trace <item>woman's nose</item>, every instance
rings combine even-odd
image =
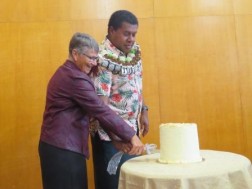
[[[97,60],[93,60],[91,61],[93,66],[97,66]]]

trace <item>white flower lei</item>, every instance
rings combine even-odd
[[[111,51],[105,48],[99,53],[100,58],[99,63],[101,66],[106,68],[115,74],[119,74],[124,76],[127,75],[134,73],[141,67],[141,53],[140,49],[138,45],[135,45],[133,49],[127,54],[127,57],[123,55],[118,55]]]

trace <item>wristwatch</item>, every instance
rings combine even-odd
[[[148,111],[148,106],[144,105],[143,105],[141,110],[144,111]]]

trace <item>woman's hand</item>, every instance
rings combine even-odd
[[[129,153],[132,147],[132,144],[130,142],[126,142],[118,141],[113,140],[112,142],[116,149],[125,153]]]
[[[130,143],[131,143],[132,146],[129,152],[127,153],[130,155],[141,155],[144,151],[144,147],[143,143],[142,143],[137,135],[134,135],[131,139]]]

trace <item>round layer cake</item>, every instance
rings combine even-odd
[[[194,123],[166,123],[160,125],[160,157],[159,162],[164,163],[187,163],[198,162],[202,161],[202,157],[200,155],[199,142],[198,138],[197,125]]]

